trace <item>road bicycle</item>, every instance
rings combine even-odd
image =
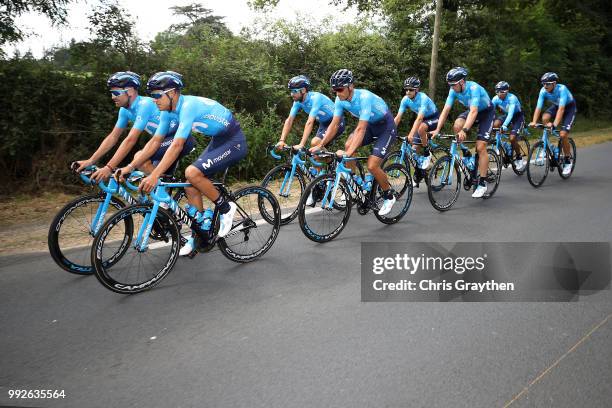
[[[189,183],[168,181],[163,178],[149,195],[151,202],[132,206],[122,209],[104,223],[92,244],[91,259],[97,279],[107,288],[118,293],[131,294],[148,290],[160,283],[174,267],[179,255],[179,250],[186,240],[180,233],[179,222],[189,227],[195,236],[195,250],[188,256],[192,258],[199,252],[209,252],[216,244],[224,256],[233,261],[243,263],[253,261],[268,251],[276,240],[280,227],[280,206],[273,194],[261,186],[247,186],[233,192],[221,182],[212,182],[218,191],[227,199],[238,205],[230,232],[223,239],[217,236],[220,215],[217,209],[208,209],[203,213],[210,215],[198,221],[168,193],[169,188],[183,190]],[[130,231],[125,230],[126,224],[133,225]],[[155,222],[162,226],[154,229]]]
[[[502,131],[501,128],[492,128],[492,131],[495,132],[495,139],[491,142],[494,147],[496,153],[499,155],[503,168],[507,168],[511,166],[515,174],[520,176],[525,173],[527,167],[526,159],[529,155],[530,144],[527,138],[529,134],[525,128],[521,128],[521,131],[516,136],[516,142],[519,148],[517,152],[509,140],[509,132]]]
[[[136,183],[145,176],[143,172],[135,172],[123,183],[118,183],[112,176],[107,183],[102,182],[98,184],[92,181],[90,177],[98,168],[94,166],[88,166],[77,174],[86,185],[99,188],[97,192],[79,197],[65,205],[56,215],[50,225],[48,235],[48,245],[51,256],[58,266],[70,273],[85,275],[92,274],[94,270],[90,260],[90,248],[94,238],[105,220],[126,206],[138,204],[138,199],[131,194],[137,190]],[[125,220],[125,229],[129,230],[131,226],[131,220]],[[72,171],[76,173],[77,164],[73,162],[70,166]],[[83,250],[85,246],[87,250]]]
[[[298,205],[299,224],[302,231],[308,239],[317,242],[328,242],[338,236],[347,224],[351,213],[352,206],[356,206],[359,214],[364,216],[371,210],[379,221],[386,224],[395,224],[406,214],[412,201],[413,187],[408,169],[401,163],[390,164],[383,169],[393,189],[396,202],[390,214],[380,216],[379,211],[384,201],[383,191],[371,174],[365,174],[362,164],[369,157],[348,157],[338,158],[335,153],[327,152],[318,152],[316,158],[327,158],[332,160],[333,170],[317,177],[306,187]],[[355,173],[346,165],[350,162],[355,162],[357,172]],[[313,204],[307,205],[308,198],[312,192]]]
[[[568,179],[572,174],[575,168],[577,156],[576,146],[574,140],[568,136],[568,142],[570,146],[570,152],[569,156],[565,154],[562,145],[562,140],[558,131],[553,130],[542,124],[536,124],[534,127],[542,130],[542,136],[540,140],[534,143],[529,152],[529,159],[527,163],[527,174],[529,182],[533,187],[538,188],[543,184],[550,170],[557,168],[560,177],[564,180]],[[571,170],[569,174],[563,175],[563,166],[567,158],[571,161]],[[551,134],[559,139],[557,145],[553,145],[549,139]]]
[[[461,184],[466,191],[476,189],[479,180],[478,165],[478,153],[472,156],[464,145],[466,143],[476,143],[464,141],[460,147],[455,135],[438,135],[437,138],[451,140],[449,152],[436,161],[429,173],[428,197],[433,207],[439,211],[448,211],[458,199]],[[483,197],[487,199],[492,197],[499,185],[501,174],[501,162],[499,157],[490,146],[487,150],[488,158],[488,166],[486,178],[487,184],[487,191]],[[463,158],[459,154],[459,150],[463,151]]]
[[[418,188],[420,181],[424,180],[426,184],[428,181],[428,171],[421,168],[421,162],[424,157],[418,154],[412,144],[408,141],[406,136],[400,136],[399,138],[402,142],[399,149],[388,154],[385,159],[382,166],[383,168],[390,164],[403,164],[408,170],[414,182],[413,185]],[[441,147],[429,140],[428,144],[432,157],[432,164],[440,157]]]
[[[298,208],[297,204],[307,184],[311,182],[314,178],[327,172],[327,164],[314,161],[310,155],[310,162],[306,160],[305,150],[301,149],[297,151],[291,147],[286,146],[281,150],[289,153],[286,162],[276,166],[267,173],[262,181],[261,185],[274,193],[281,207],[281,225],[285,225],[293,221],[298,216]],[[283,157],[274,151],[275,147],[271,145],[268,147],[270,155],[280,161]]]

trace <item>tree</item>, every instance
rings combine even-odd
[[[15,19],[25,13],[30,12],[35,12],[43,14],[49,18],[53,24],[65,24],[67,15],[66,10],[66,6],[73,0],[0,0],[0,46],[22,40],[27,34],[15,25]]]

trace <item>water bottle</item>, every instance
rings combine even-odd
[[[471,157],[464,157],[463,160],[464,163],[469,170],[474,170],[475,166],[474,157],[470,156]]]
[[[209,220],[208,228],[205,228],[204,224],[205,218],[205,213],[198,211],[196,207],[192,206],[189,204],[187,204],[186,208],[188,215],[194,219],[196,223],[202,230],[206,230],[210,229],[210,222]],[[209,211],[209,209],[206,210]],[[212,218],[212,213],[211,216]]]
[[[361,187],[364,183],[362,179],[359,175],[353,175],[353,179],[357,185]]]
[[[559,156],[559,150],[558,146],[553,146],[552,149],[554,156],[555,160],[558,160]]]
[[[203,212],[202,217],[203,215],[203,220],[201,224],[201,229],[206,231],[210,230],[210,229],[212,225],[212,220],[214,213],[212,209],[208,208]]]
[[[318,172],[316,168],[312,167],[310,167],[309,170],[310,174],[312,177],[316,177],[318,174]]]
[[[507,142],[503,142],[503,147],[507,155],[507,156],[511,157],[512,155],[512,148],[511,144]]]
[[[365,187],[364,186],[364,190],[368,192],[371,190],[373,177],[371,174],[366,174],[364,183],[363,183]]]

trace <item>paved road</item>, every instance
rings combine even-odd
[[[552,173],[543,188],[535,190],[525,180],[506,171],[496,197],[489,201],[472,199],[463,191],[455,209],[441,215],[431,208],[424,192],[418,192],[406,219],[396,226],[382,226],[373,216],[359,217],[356,211],[339,239],[319,246],[304,238],[296,224],[284,227],[275,245],[263,259],[248,265],[233,264],[217,252],[179,261],[175,270],[157,289],[135,296],[120,296],[104,289],[93,277],[78,277],[60,271],[47,254],[0,257],[0,404],[42,407],[478,407],[503,406],[513,400],[512,407],[539,407],[612,406],[612,296],[608,290],[589,297],[589,302],[563,303],[360,303],[360,241],[521,241],[612,241],[612,143],[581,149],[575,175],[567,183]],[[6,390],[11,389],[64,389],[67,397],[60,401],[8,400]]]

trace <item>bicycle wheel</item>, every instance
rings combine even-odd
[[[528,163],[527,164],[527,175],[529,183],[536,188],[540,187],[544,182],[548,174],[550,162],[550,159],[543,142],[540,140],[533,145],[530,150]]]
[[[501,160],[499,156],[492,148],[487,148],[488,158],[488,164],[486,180],[487,182],[487,191],[483,197],[486,199],[491,198],[498,188],[501,177],[501,168],[502,170]]]
[[[48,234],[48,245],[51,256],[58,266],[70,273],[86,275],[95,273],[91,263],[90,250],[94,238],[92,232],[92,223],[100,206],[104,203],[106,193],[98,193],[80,197],[67,204],[60,210],[51,223]],[[99,224],[108,219],[126,206],[121,200],[112,196],[106,214]],[[131,219],[126,219],[124,229],[129,232],[132,227]]]
[[[108,289],[117,293],[130,294],[138,293],[150,289],[160,283],[173,268],[178,257],[180,246],[180,236],[178,226],[171,214],[162,208],[158,209],[155,221],[155,231],[148,229],[146,220],[150,217],[153,206],[147,204],[128,207],[122,210],[107,220],[94,240],[91,251],[91,261],[94,266],[97,279]],[[131,219],[134,226],[132,233],[128,233],[122,229],[126,219]],[[140,243],[144,234],[148,234],[148,244],[145,250],[140,250]],[[120,254],[112,263],[104,262],[109,254]]]
[[[429,173],[428,194],[429,200],[433,207],[439,211],[446,211],[452,207],[458,198],[461,184],[461,179],[458,165],[456,163],[451,170],[451,156],[444,156],[436,161]]]
[[[326,242],[330,241],[340,234],[347,223],[351,212],[351,198],[349,188],[345,180],[341,179],[334,195],[334,191],[335,173],[328,173],[320,176],[314,179],[306,188],[298,206],[299,209],[298,214],[300,227],[305,236],[309,239],[316,242]],[[307,198],[312,191],[315,202],[312,206],[306,205]]]
[[[292,179],[290,178],[292,166],[284,164],[275,167],[267,173],[260,185],[270,190],[275,196],[279,203],[281,211],[281,225],[285,225],[291,222],[297,217],[298,211],[297,205],[302,194],[305,188],[305,182],[304,177],[301,172],[297,169]]]
[[[517,152],[513,147],[512,155],[511,164],[513,170],[516,175],[522,175],[526,172],[527,166],[524,160],[529,157],[530,146],[529,142],[525,136],[517,136],[517,144],[519,148]],[[517,167],[516,162],[520,156],[524,164],[521,167]]]
[[[576,155],[577,151],[576,146],[574,140],[570,137],[568,137],[568,141],[570,145],[570,155],[566,156],[562,148],[562,142],[560,139],[558,144],[559,154],[559,163],[564,163],[565,157],[569,157],[572,165],[570,174],[567,175],[563,175],[563,165],[558,166],[558,172],[561,178],[565,180],[572,176],[576,163]]]
[[[232,229],[225,237],[218,240],[218,245],[223,255],[232,261],[244,263],[249,262],[263,255],[270,249],[277,238],[281,223],[281,211],[279,203],[272,192],[260,186],[243,187],[233,194],[233,201],[237,204],[238,208],[234,216]]]
[[[387,174],[388,180],[395,192],[396,201],[391,212],[384,216],[379,215],[378,211],[374,211],[374,214],[379,221],[386,224],[393,224],[398,222],[407,212],[411,203],[413,195],[413,188],[410,176],[406,167],[400,164],[392,164],[384,168],[385,173]],[[384,193],[375,179],[371,188],[376,191],[375,202],[379,209],[384,200],[382,194]]]

